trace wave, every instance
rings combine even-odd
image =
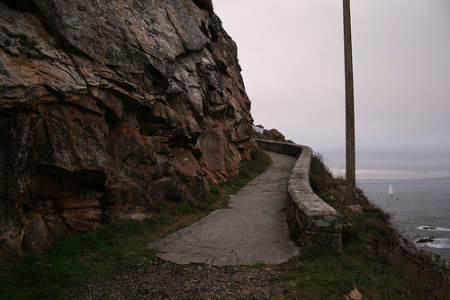
[[[416,241],[416,245],[422,247],[426,247],[438,249],[449,249],[450,247],[450,241],[449,239],[441,238],[436,238],[433,237],[429,238],[425,238],[430,240],[431,241],[424,242],[420,242]]]
[[[450,245],[444,244],[434,244],[430,243],[430,244],[423,245],[430,248],[441,249],[450,249]]]
[[[417,227],[416,228],[416,229],[428,231],[448,231],[446,232],[450,231],[450,229],[449,228],[445,228],[434,226],[419,226]]]

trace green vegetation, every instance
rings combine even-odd
[[[47,254],[29,255],[25,256],[22,263],[10,271],[8,276],[0,277],[0,299],[38,299],[61,298],[66,290],[86,284],[92,279],[106,274],[119,264],[124,263],[140,262],[155,259],[155,250],[144,249],[146,243],[150,242],[152,234],[156,233],[175,222],[175,216],[161,214],[148,219],[141,223],[135,222],[127,222],[109,225],[97,230],[80,234],[72,234],[65,236],[53,245]]]
[[[141,222],[128,222],[106,225],[99,229],[86,233],[80,233],[67,235],[59,239],[46,254],[30,255],[25,256],[22,263],[17,266],[4,276],[0,276],[0,299],[61,299],[67,291],[85,285],[95,279],[106,275],[119,265],[128,264],[145,263],[155,259],[156,251],[145,249],[145,245],[153,240],[185,227],[206,216],[207,212],[225,205],[229,195],[234,193],[248,182],[266,169],[271,163],[270,157],[261,152],[252,151],[252,160],[243,163],[237,176],[219,187],[211,186],[204,198],[194,208],[187,202],[179,202],[174,209],[169,209],[167,202],[154,203],[152,210],[156,215]]]
[[[262,269],[267,267],[267,265],[263,263],[256,263],[249,266],[250,267],[258,269]]]
[[[267,169],[272,163],[271,158],[264,152],[256,149],[252,149],[251,154],[251,159],[243,162],[236,177],[229,180],[223,183],[222,182],[218,188],[212,185],[210,187],[210,191],[205,194],[204,200],[200,202],[199,207],[204,210],[209,210],[218,208],[217,206],[213,206],[213,204],[220,205],[221,208],[226,208],[227,206],[229,196],[235,194],[249,182]]]
[[[310,172],[310,182],[311,188],[316,192],[314,193],[322,192],[330,188],[336,188],[339,184],[340,181],[343,182],[343,178],[336,178],[332,176],[330,171],[326,165],[325,165],[323,156],[319,153],[314,153],[311,159]]]
[[[410,281],[406,280],[402,270],[390,266],[376,260],[371,259],[364,254],[358,255],[349,251],[345,251],[340,255],[329,253],[316,253],[310,250],[296,258],[288,272],[282,275],[281,279],[289,281],[290,296],[294,298],[305,297],[308,299],[342,299],[343,295],[348,294],[355,286],[362,293],[365,299],[425,299],[416,297]]]
[[[255,149],[253,149],[251,153],[251,160],[245,161],[241,166],[238,175],[234,178],[220,185],[223,192],[229,195],[234,195],[250,181],[255,178],[260,174],[272,164],[271,158],[263,152]]]
[[[358,204],[362,207],[362,212],[353,212],[344,198],[345,190],[345,181],[341,178],[333,178],[320,155],[316,155],[312,158],[310,180],[313,191],[342,214],[344,227],[342,232],[343,246],[343,253],[325,252],[319,252],[315,250],[303,250],[301,254],[290,262],[287,272],[277,279],[290,290],[289,297],[299,299],[340,299],[356,287],[362,294],[364,299],[449,299],[450,294],[450,283],[447,277],[434,267],[421,258],[409,255],[400,247],[398,235],[389,224],[390,216],[370,203],[360,189],[355,193]]]
[[[189,203],[184,201],[177,204],[177,212],[181,214],[189,214],[193,212],[193,210]]]

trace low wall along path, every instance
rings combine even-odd
[[[230,265],[248,265],[257,263],[274,264],[282,263],[297,255],[299,251],[298,247],[290,240],[287,219],[294,230],[299,232],[299,239],[302,244],[315,246],[340,249],[340,215],[311,192],[309,185],[309,175],[299,173],[305,170],[304,166],[307,160],[307,170],[309,174],[309,158],[299,154],[308,154],[301,146],[293,144],[263,141],[257,140],[260,147],[267,150],[273,161],[272,165],[262,174],[249,183],[235,195],[230,198],[229,209],[218,209],[200,221],[192,225],[147,245],[147,248],[152,248],[160,251],[159,257],[179,264],[202,263],[221,266]],[[306,201],[297,200],[303,192]],[[307,186],[303,186],[304,180],[308,181]],[[304,187],[304,191],[294,189]],[[286,206],[286,213],[282,210]],[[296,181],[297,176],[300,181]]]
[[[264,150],[287,154],[298,158],[292,170],[288,180],[288,198],[286,211],[288,220],[292,230],[296,231],[297,241],[302,245],[312,247],[338,251],[342,250],[342,240],[341,236],[342,226],[342,217],[336,210],[326,203],[315,194],[310,187],[309,178],[310,166],[312,154],[312,149],[307,146],[289,143],[264,140],[257,140],[259,147]]]

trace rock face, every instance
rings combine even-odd
[[[266,130],[262,125],[252,126],[253,130],[253,137],[256,139],[260,139],[284,142],[295,143],[291,141],[290,140],[286,141],[285,136],[280,132],[276,129],[274,129]]]
[[[251,144],[252,122],[249,100],[245,92],[238,62],[236,45],[222,28],[220,19],[213,13],[211,0],[71,0],[0,0],[0,260],[2,267],[19,259],[23,250],[44,251],[58,235],[69,232],[94,229],[103,222],[149,216],[159,202],[167,201],[195,203],[202,198],[208,182],[218,182],[235,175]]]

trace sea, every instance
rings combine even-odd
[[[450,178],[439,178],[437,179],[397,180],[357,180],[357,186],[363,190],[367,198],[393,216],[391,220],[393,224],[403,236],[414,242],[417,246],[429,251],[439,254],[445,260],[450,262]],[[389,185],[392,185],[394,192],[394,196],[388,196]]]

